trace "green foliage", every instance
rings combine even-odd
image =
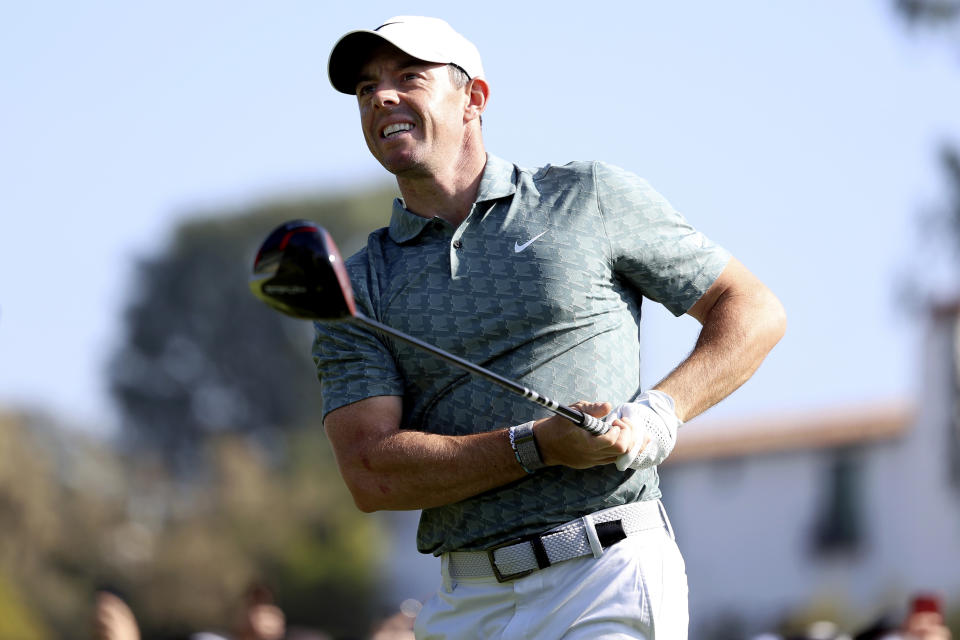
[[[911,263],[898,286],[901,303],[910,307],[925,308],[932,301],[956,297],[960,287],[960,148],[956,140],[943,139],[939,145],[938,159],[947,192],[944,201],[918,217],[919,245],[912,253]],[[894,9],[904,24],[914,27],[926,37],[946,34],[955,46],[960,43],[960,0],[893,0]],[[960,454],[953,452],[952,473],[956,482],[960,476]]]
[[[960,266],[960,149],[946,144],[940,149],[940,162],[945,179],[948,183],[949,195],[942,212],[942,216],[948,225],[953,244],[953,250],[957,266]]]
[[[122,516],[122,505],[115,500],[120,495],[113,487],[122,486],[109,452],[100,444],[75,434],[62,432],[42,415],[1,415],[0,420],[0,521],[3,533],[0,537],[0,613],[0,629],[9,619],[33,627],[38,633],[26,637],[70,637],[79,622],[85,624],[89,617],[89,605],[98,569],[102,531],[109,530]],[[0,638],[18,638],[15,634],[0,633]],[[4,584],[15,586],[15,590],[4,588]]]
[[[155,451],[182,472],[196,467],[196,444],[204,434],[223,431],[247,433],[269,442],[276,431],[319,418],[319,390],[309,355],[311,335],[309,324],[282,317],[253,298],[247,284],[255,251],[268,232],[283,221],[296,218],[315,220],[329,229],[346,255],[361,247],[369,230],[388,224],[393,190],[381,189],[356,197],[302,199],[263,204],[246,210],[210,215],[181,224],[163,253],[139,263],[132,299],[126,311],[126,337],[112,359],[108,374],[113,395],[122,414],[124,434],[129,445]]]
[[[233,434],[220,434],[207,439],[204,458],[211,470],[205,483],[190,485],[187,504],[174,509],[155,538],[149,561],[119,562],[114,577],[133,594],[150,594],[134,602],[143,628],[172,633],[169,622],[176,619],[184,629],[223,628],[249,584],[267,583],[275,592],[289,620],[344,635],[356,635],[369,625],[375,599],[374,569],[380,542],[372,520],[356,510],[337,472],[328,444],[319,428],[285,432],[284,447],[298,452],[281,465],[271,465],[265,451],[252,440]]]
[[[382,544],[375,520],[357,511],[339,476],[328,442],[319,427],[292,428],[283,432],[276,446],[290,455],[266,451],[251,437],[226,432],[206,437],[200,445],[206,474],[187,483],[138,458],[122,458],[97,443],[63,431],[32,416],[0,417],[0,512],[4,533],[0,538],[0,638],[73,638],[91,623],[95,590],[104,583],[122,592],[136,615],[145,638],[181,637],[201,629],[231,629],[244,591],[256,582],[271,586],[290,623],[322,629],[339,637],[359,637],[367,630],[378,607],[375,576]]]
[[[894,0],[894,7],[901,16],[907,23],[940,26],[954,22],[960,17],[960,1],[956,0]]]
[[[88,635],[97,585],[107,584],[125,596],[146,638],[180,637],[202,629],[231,630],[244,593],[252,583],[272,588],[290,623],[322,629],[339,637],[362,637],[379,608],[375,579],[382,543],[374,520],[357,511],[342,481],[320,423],[319,387],[310,357],[311,327],[271,311],[250,294],[247,283],[255,250],[271,228],[290,218],[312,219],[329,229],[346,255],[361,247],[370,231],[388,223],[393,189],[378,189],[357,197],[307,198],[270,203],[193,219],[178,226],[162,253],[140,262],[126,315],[126,337],[112,358],[108,377],[123,420],[120,451],[60,429],[38,415],[0,417],[0,637],[68,638]]]
[[[28,608],[12,585],[0,577],[0,638],[15,638],[19,640],[46,640],[51,637],[49,632],[46,628],[37,618],[33,611]]]
[[[953,637],[956,638],[960,637],[960,601],[955,600],[952,606],[948,607],[945,613],[945,624],[950,630]]]
[[[271,311],[250,294],[247,284],[255,251],[270,230],[288,219],[310,219],[328,228],[346,255],[360,248],[369,232],[388,223],[394,190],[385,188],[350,197],[305,198],[265,203],[240,211],[211,213],[179,225],[163,253],[140,263],[134,297],[127,311],[127,339],[114,357],[110,375],[114,395],[122,412],[124,436],[130,451],[152,456],[159,465],[133,485],[140,501],[167,504],[160,529],[154,524],[149,570],[127,562],[116,577],[133,592],[157,595],[138,604],[144,626],[169,631],[167,620],[177,620],[190,629],[217,627],[251,581],[265,581],[276,590],[289,619],[341,634],[357,634],[367,626],[376,601],[372,577],[378,543],[371,521],[356,510],[340,479],[320,425],[319,387],[309,354],[313,331],[308,323],[291,320]],[[155,497],[158,480],[169,483],[171,495]],[[165,475],[172,468],[175,481]]]

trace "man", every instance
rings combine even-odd
[[[749,378],[785,330],[783,309],[770,291],[728,253],[699,234],[646,183],[628,172],[597,162],[525,170],[485,152],[480,124],[490,92],[476,48],[441,19],[399,16],[371,31],[348,32],[333,48],[327,69],[335,89],[357,97],[362,131],[371,153],[397,180],[402,197],[395,201],[390,227],[371,233],[366,248],[346,261],[358,304],[364,313],[564,401],[591,398],[574,406],[611,424],[607,434],[595,436],[483,381],[464,375],[439,360],[351,324],[318,324],[314,351],[324,399],[324,424],[345,481],[361,510],[422,509],[417,548],[442,557],[443,586],[417,618],[418,638],[686,638],[686,573],[659,497],[656,467],[672,449],[678,425],[715,404]],[[654,389],[640,393],[638,331],[642,296],[697,319],[703,326],[695,350]]]

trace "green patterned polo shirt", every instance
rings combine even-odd
[[[474,206],[464,222],[455,228],[439,218],[427,219],[407,211],[401,199],[395,200],[390,226],[371,233],[366,248],[346,260],[359,310],[372,318],[488,368],[566,405],[582,399],[624,403],[641,392],[639,327],[643,297],[662,304],[677,316],[686,312],[712,284],[727,263],[730,255],[698,232],[643,180],[624,170],[599,162],[580,162],[528,170],[489,155]],[[506,427],[549,415],[545,409],[410,346],[349,323],[318,323],[314,351],[326,414],[345,405],[378,395],[403,396],[402,427],[449,435],[471,434]],[[503,541],[543,530],[600,509],[660,496],[656,469],[621,472],[613,464],[580,470],[557,466],[546,468],[521,480],[457,503],[423,510],[418,531],[418,549],[425,553],[484,549]]]

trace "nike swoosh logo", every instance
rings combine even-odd
[[[538,239],[544,235],[548,231],[544,231],[531,239],[527,242],[521,245],[519,242],[515,242],[515,246],[514,249],[515,253],[519,253],[523,251]]]

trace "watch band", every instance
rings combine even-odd
[[[514,426],[509,429],[510,443],[512,448],[519,463],[528,474],[531,474],[545,466],[536,443],[533,430],[533,421],[518,426]]]

